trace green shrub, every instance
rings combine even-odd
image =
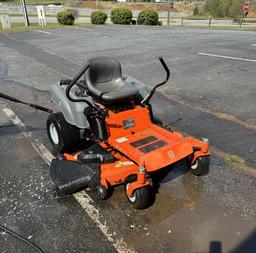
[[[205,0],[205,4],[204,6],[206,11],[210,13],[212,16],[219,17],[224,17],[226,15],[225,10],[225,1],[227,0]]]
[[[156,11],[152,10],[143,10],[145,11],[141,11],[138,16],[137,23],[137,24],[142,25],[158,25],[158,13]]]
[[[205,0],[204,6],[204,10],[205,12],[210,14],[214,17],[231,17],[235,19],[238,18],[242,18],[240,17],[244,14],[243,7],[244,0]],[[201,14],[204,12],[202,10],[198,9],[199,10],[199,14]]]
[[[199,15],[199,8],[196,6],[193,11],[193,14],[194,16]]]
[[[62,11],[58,13],[57,16],[58,23],[62,25],[73,25],[75,20],[75,18],[73,14],[71,12],[67,11]]]
[[[232,1],[229,11],[229,17],[236,18],[240,18],[244,13],[243,9],[243,5],[244,1],[242,0],[232,0]]]
[[[77,9],[74,9],[70,8],[65,11],[67,11],[73,14],[76,20],[79,16],[79,13]]]
[[[105,23],[107,19],[107,14],[105,12],[101,11],[93,11],[91,14],[91,23],[94,24],[105,24]]]
[[[111,21],[115,24],[127,24],[127,25],[131,24],[133,15],[131,10],[126,8],[117,8],[113,10],[112,9],[111,16]]]

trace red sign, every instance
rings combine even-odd
[[[249,9],[249,3],[245,3],[244,5],[243,3],[243,9],[244,11],[248,11]]]

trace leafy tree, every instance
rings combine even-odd
[[[230,5],[229,12],[229,17],[236,18],[240,18],[244,13],[243,9],[243,5],[244,1],[242,0],[232,0],[231,7]]]
[[[240,17],[243,13],[243,7],[242,9],[243,1],[244,0],[205,0],[204,9],[209,12],[212,16],[219,17],[223,17],[228,16],[234,18]]]

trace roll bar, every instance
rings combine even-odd
[[[94,105],[92,103],[85,99],[73,99],[70,95],[70,91],[71,89],[77,82],[81,77],[88,69],[90,67],[89,64],[86,64],[76,75],[71,81],[68,85],[66,89],[66,95],[69,100],[73,102],[84,102],[89,106],[97,111],[101,116],[105,116],[102,110],[101,110]]]

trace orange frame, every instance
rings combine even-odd
[[[137,106],[135,108],[116,113],[110,110],[108,116],[105,120],[108,133],[108,140],[100,143],[103,148],[109,149],[116,159],[115,162],[103,164],[100,165],[100,182],[107,190],[109,186],[112,186],[123,183],[129,175],[133,174],[137,175],[137,181],[129,185],[127,192],[129,197],[135,189],[151,183],[149,177],[147,176],[147,172],[153,172],[172,164],[192,154],[193,154],[192,164],[199,156],[206,156],[210,155],[208,147],[208,143],[191,137],[183,137],[179,132],[171,132],[152,123],[149,110],[147,107]],[[142,148],[150,144],[155,144],[156,140],[142,145],[138,148],[131,145],[132,143],[150,136],[165,143],[164,147],[156,148],[149,152],[143,153]],[[78,153],[73,155],[68,154],[64,154],[64,157],[68,160],[78,161],[77,160]],[[125,127],[125,121],[130,120],[134,123],[134,126]],[[139,172],[139,168],[145,168],[145,172]]]

